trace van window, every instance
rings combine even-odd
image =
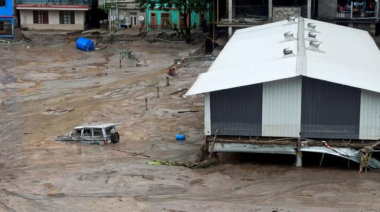
[[[103,136],[103,133],[101,128],[95,128],[93,129],[94,135],[95,136]]]
[[[91,130],[89,129],[84,129],[83,134],[83,136],[92,136]]]
[[[107,136],[110,136],[111,135],[111,131],[113,127],[109,127],[105,128],[105,129]]]

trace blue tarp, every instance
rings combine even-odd
[[[76,45],[77,49],[85,51],[90,51],[94,50],[94,42],[86,38],[81,37],[76,41]]]

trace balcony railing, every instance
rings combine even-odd
[[[377,15],[373,8],[371,11],[367,8],[363,8],[361,9],[357,7],[355,8],[353,4],[353,2],[351,2],[351,4],[347,9],[347,4],[345,7],[341,6],[339,7],[338,5],[338,10],[336,14],[336,19],[376,19],[376,15]]]
[[[17,4],[27,4],[44,5],[91,5],[91,0],[17,0]]]
[[[358,11],[338,11],[336,15],[336,18],[339,19],[375,19],[376,17],[376,15],[374,11],[366,11],[362,12]]]

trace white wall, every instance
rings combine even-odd
[[[85,11],[75,11],[75,24],[60,24],[59,17],[59,11],[57,10],[52,11],[48,11],[49,24],[34,24],[33,11],[34,10],[20,10],[21,27],[26,27],[39,30],[46,29],[68,30],[84,30],[84,21]]]
[[[136,25],[132,27],[135,28],[140,28],[144,26],[144,22],[140,22],[138,19],[139,16],[143,16],[144,18],[146,17],[145,12],[141,12],[140,10],[136,9],[125,9],[119,8],[118,13],[117,12],[116,14],[116,9],[111,9],[112,15],[114,15],[118,14],[120,17],[120,15],[124,15],[124,20],[120,21],[119,22],[123,24],[132,22],[130,21],[131,13],[134,13],[136,17]]]
[[[380,94],[375,92],[369,91],[362,89],[361,92],[360,118],[360,122],[359,139],[365,139],[363,140],[370,139],[376,140],[380,139]]]

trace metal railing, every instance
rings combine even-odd
[[[358,8],[354,8],[353,2],[352,0],[349,10],[339,11],[337,11],[336,15],[336,19],[375,19],[377,18],[376,10],[363,10]]]
[[[373,11],[366,11],[362,12],[358,11],[338,11],[336,14],[336,18],[339,19],[376,19],[376,13]]]
[[[91,5],[91,0],[17,0],[17,4],[32,4],[49,5]]]

